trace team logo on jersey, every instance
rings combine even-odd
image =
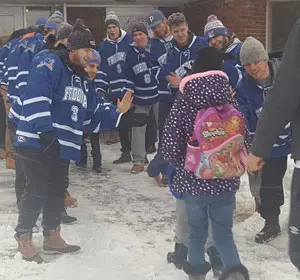
[[[8,118],[11,119],[13,119],[14,118],[11,112],[8,113]]]
[[[26,143],[27,141],[26,137],[22,136],[18,136],[18,138],[17,136],[18,142],[22,143]]]
[[[42,67],[45,66],[51,71],[52,71],[54,66],[55,60],[51,58],[46,58],[40,62],[37,66],[36,69],[37,67],[37,69]]]
[[[153,22],[154,18],[153,16],[150,16],[149,19],[151,23]]]
[[[81,87],[81,79],[80,77],[76,75],[72,75],[71,84],[71,86],[76,87],[82,88]]]
[[[81,79],[80,77],[76,75],[72,75],[71,82],[71,86],[66,86],[65,89],[65,93],[63,99],[63,101],[70,101],[77,102],[81,104],[83,108],[87,108],[87,98],[82,88],[82,84]],[[74,106],[73,106],[74,108],[76,107]]]

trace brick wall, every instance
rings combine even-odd
[[[241,40],[243,40],[250,35],[255,37],[265,43],[266,39],[266,0],[197,0],[184,5],[184,12],[188,20],[190,29],[198,35],[202,36],[207,17],[212,13],[216,15],[230,31],[236,33]]]

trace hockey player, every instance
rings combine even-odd
[[[77,20],[68,41],[68,50],[51,51],[46,55],[39,58],[32,66],[23,100],[22,112],[16,135],[15,145],[26,175],[26,191],[21,197],[19,218],[15,237],[18,243],[18,248],[25,260],[40,263],[44,261],[32,243],[32,228],[36,221],[40,212],[43,211],[43,217],[44,239],[43,248],[45,252],[68,253],[74,253],[80,250],[79,246],[68,245],[61,237],[60,232],[61,211],[65,194],[63,166],[71,160],[77,161],[80,157],[80,147],[82,139],[83,122],[88,111],[95,112],[96,106],[95,95],[90,92],[84,69],[92,55],[95,43],[90,31],[84,24],[82,20]],[[126,95],[118,107],[119,112],[126,112],[131,105],[131,97]]]
[[[109,100],[115,104],[116,104],[118,98],[122,98],[124,93],[123,90],[125,82],[124,65],[125,67],[126,54],[129,50],[132,42],[132,36],[120,28],[120,22],[118,16],[113,12],[109,12],[105,20],[105,28],[107,33],[107,37],[101,44],[98,49],[101,57],[101,62],[97,76],[95,80],[97,90],[107,95]],[[122,154],[120,158],[113,163],[117,164],[127,162],[131,162],[131,156],[130,154],[131,146],[129,138],[129,133],[128,129],[120,129],[119,133],[121,144],[121,148]]]
[[[145,149],[146,125],[152,110],[157,111],[154,107],[158,101],[158,89],[157,85],[156,72],[151,69],[150,54],[150,45],[147,28],[143,23],[133,25],[132,33],[134,42],[132,44],[130,49],[127,54],[126,59],[125,73],[126,79],[126,89],[133,93],[134,99],[133,98],[134,109],[132,125],[132,133],[131,146],[133,161],[133,166],[131,170],[131,174],[136,174],[144,171],[145,165],[146,150]]]

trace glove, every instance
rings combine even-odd
[[[46,132],[40,134],[40,141],[42,148],[42,152],[45,156],[54,160],[59,160],[60,158],[60,145],[54,133],[52,132]]]

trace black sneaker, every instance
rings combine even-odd
[[[114,161],[113,160],[113,164],[117,164],[130,163],[132,160],[130,153],[122,153],[120,158]]]
[[[214,246],[212,246],[207,249],[207,253],[209,257],[210,262],[213,272],[215,278],[221,277],[220,276],[224,268],[223,263],[220,256],[218,251],[216,247]]]
[[[261,244],[267,243],[271,241],[275,238],[281,233],[281,229],[279,223],[280,222],[270,222],[266,221],[265,224],[264,228],[255,236],[255,242]]]
[[[69,225],[74,223],[78,220],[77,219],[76,217],[69,216],[66,211],[63,211],[62,214],[61,219],[61,223],[67,225]]]
[[[185,245],[177,243],[175,245],[175,251],[167,254],[167,259],[168,263],[173,263],[177,269],[183,269],[187,261],[188,248]]]

